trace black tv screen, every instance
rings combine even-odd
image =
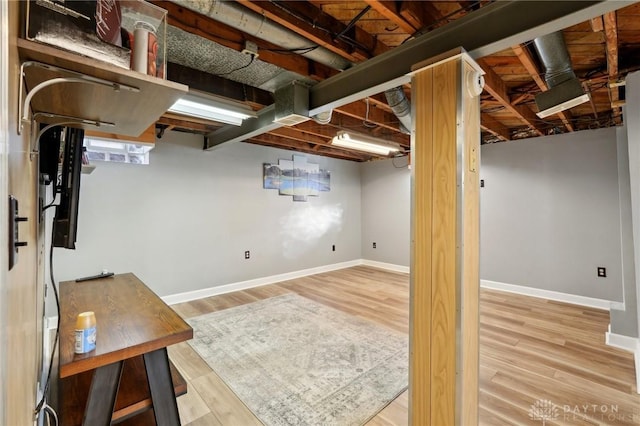
[[[54,177],[55,181],[54,188],[60,195],[60,199],[56,209],[53,225],[53,238],[52,243],[54,247],[61,247],[71,249],[75,249],[77,226],[79,198],[83,148],[84,130],[75,128],[63,127],[59,133],[60,141],[58,155],[58,176]]]

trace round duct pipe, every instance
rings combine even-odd
[[[387,102],[394,113],[400,121],[400,131],[406,134],[409,134],[412,127],[411,118],[411,105],[404,92],[403,87],[396,87],[385,91],[385,95]]]
[[[329,109],[331,110],[321,112],[311,118],[316,122],[316,123],[324,125],[328,124],[331,122],[332,114],[333,109]]]
[[[534,45],[540,59],[545,69],[545,80],[549,87],[552,88],[568,80],[575,79],[576,77],[562,32],[558,31],[534,39]]]
[[[302,49],[314,45],[311,41],[284,27],[234,2],[217,0],[213,1],[191,0],[177,0],[176,3],[244,32],[287,49]],[[322,47],[319,47],[308,52],[299,54],[312,60],[323,64],[335,69],[342,70],[349,68],[354,64],[344,58]]]

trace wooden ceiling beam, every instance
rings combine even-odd
[[[521,93],[511,97],[511,103],[515,105],[522,103],[534,98],[534,96],[530,93]]]
[[[293,72],[308,76],[316,80],[323,80],[338,73],[339,71],[291,52],[278,52],[283,48],[269,42],[250,35],[203,15],[169,1],[151,0],[152,3],[168,11],[167,23],[189,33],[194,34],[219,44],[238,51],[243,51],[245,41],[251,41],[258,45],[260,60],[267,62]]]
[[[352,27],[349,34],[359,46],[355,47],[335,37],[346,29],[346,25],[331,16],[309,2],[288,2],[282,6],[270,1],[242,0],[237,0],[237,2],[254,11],[307,38],[313,42],[353,62],[358,62],[388,51],[390,48],[358,26]],[[308,20],[303,18],[308,16]]]
[[[167,65],[167,79],[171,81],[178,82],[186,85],[194,89],[242,102],[246,102],[252,105],[258,105],[265,106],[273,103],[273,94],[267,91],[208,73],[170,62]]]
[[[420,29],[413,26],[402,17],[399,12],[396,1],[388,0],[365,0],[367,4],[368,4],[373,8],[392,22],[397,25],[405,32],[412,35],[417,29]]]
[[[511,47],[512,49],[524,67],[530,75],[541,91],[546,92],[544,91],[550,90],[545,80],[543,79],[534,59],[526,46],[522,44]],[[568,110],[557,113],[558,117],[560,118],[567,130],[571,132],[574,131],[571,114]]]
[[[308,143],[302,143],[298,141],[292,141],[282,137],[270,134],[260,134],[262,135],[255,136],[244,142],[256,143],[269,146],[287,149],[299,152],[303,152],[316,155],[323,155],[354,161],[365,161],[371,159],[371,156],[364,154],[356,153],[352,151],[344,151],[332,147],[324,146],[317,150],[314,149],[314,144]]]
[[[382,131],[377,131],[381,127],[369,128],[363,124],[363,120],[338,113],[333,115],[330,125],[340,130],[352,131],[358,133],[365,134],[382,139],[397,143],[404,147],[410,147],[410,137],[397,131],[392,131],[388,129],[382,129]]]
[[[425,27],[433,26],[435,28],[444,24],[444,17],[440,11],[436,8],[434,4],[428,1],[405,1],[401,1],[399,14],[416,29],[421,29]]]
[[[506,141],[511,140],[511,135],[509,129],[501,123],[488,114],[486,113],[481,113],[481,128],[486,131],[501,139]]]
[[[207,134],[220,128],[220,125],[212,124],[211,122],[199,121],[181,116],[166,113],[155,122],[159,124],[171,127],[171,129],[176,128],[191,130],[200,133]]]
[[[283,127],[272,131],[269,133],[278,136],[283,137],[297,141],[314,144],[313,151],[321,151],[323,147],[329,147],[335,150],[346,151],[352,154],[361,154],[358,152],[354,152],[353,149],[336,146],[331,145],[331,140],[333,136],[319,136],[315,134],[304,131],[294,127]],[[363,154],[363,159],[367,156]],[[333,135],[335,135],[335,131],[333,131]]]
[[[482,6],[482,2],[480,1],[457,1],[457,2],[461,8],[468,12],[471,10],[473,10],[477,9]]]
[[[320,136],[316,134],[306,132],[297,128],[293,127],[282,127],[271,131],[270,134],[278,136],[284,137],[301,142],[312,143],[316,145],[329,145],[330,138],[327,136]]]
[[[482,67],[485,72],[485,85],[484,90],[488,92],[495,99],[520,120],[532,129],[537,135],[542,136],[544,134],[539,125],[539,119],[531,109],[524,105],[513,105],[510,100],[505,83],[486,62],[484,59],[478,59],[477,62]]]
[[[606,46],[607,70],[610,80],[617,78],[619,70],[618,65],[618,36],[616,12],[615,11],[604,14],[603,16],[604,29]],[[616,124],[621,124],[620,106],[618,106],[619,96],[619,87],[609,87],[609,91],[613,116]]]
[[[362,125],[362,121],[351,117],[338,114],[334,114],[331,123],[324,125],[319,124],[313,121],[308,121],[295,126],[298,130],[324,138],[333,138],[338,130],[353,131],[357,133],[365,134],[382,139],[397,143],[406,148],[410,146],[410,140],[409,136],[396,132],[391,132],[385,129],[387,133],[381,134],[375,131],[380,128],[369,129]]]
[[[334,111],[354,118],[360,120],[372,123],[384,128],[394,131],[399,131],[399,121],[394,114],[379,108],[370,101],[368,108],[367,105],[366,100],[362,101],[358,101],[336,108]]]
[[[604,25],[603,21],[602,16],[598,16],[593,18],[589,21],[592,32],[600,32],[604,30]]]

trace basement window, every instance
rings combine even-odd
[[[90,163],[97,161],[124,163],[132,164],[149,165],[149,153],[153,147],[148,145],[127,143],[113,140],[111,141],[99,139],[85,138],[84,143],[85,151],[87,159]]]

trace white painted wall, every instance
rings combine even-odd
[[[55,249],[56,279],[63,280],[94,274],[106,268],[115,272],[134,271],[161,296],[185,292],[363,258],[369,260],[403,266],[409,266],[410,173],[406,167],[395,168],[391,160],[361,164],[312,156],[307,158],[332,171],[332,190],[302,204],[261,187],[262,163],[290,157],[292,152],[246,144],[232,144],[210,152],[201,151],[201,136],[169,132],[157,145],[148,166],[101,163],[92,175],[83,175],[77,251]],[[481,275],[482,279],[613,301],[622,301],[621,237],[615,128],[483,146],[481,174],[487,185],[481,191]],[[608,278],[596,278],[596,266],[607,266]],[[244,261],[243,252],[251,249],[252,259]],[[396,165],[404,166],[404,159],[397,159]]]
[[[410,171],[407,167],[407,158],[400,158],[391,160],[379,161],[363,164],[361,173],[362,191],[362,255],[363,259],[409,267],[410,259]],[[377,249],[372,249],[375,241]]]
[[[640,72],[635,72],[627,75],[626,81],[627,83],[625,94],[626,98],[625,120],[627,131],[630,177],[630,185],[633,231],[633,238],[635,257],[636,301],[637,313],[637,327],[640,331],[640,286]],[[636,362],[640,367],[640,341],[636,357]],[[637,372],[639,380],[640,378],[640,369]]]
[[[481,189],[481,278],[487,280],[612,301],[623,301],[620,216],[615,128],[610,128],[482,146],[481,178],[485,180],[485,187]],[[595,271],[598,266],[606,266],[608,277],[599,279]]]
[[[610,317],[611,333],[627,336],[638,336],[638,317],[636,295],[636,280],[631,201],[630,170],[627,131],[626,122],[624,126],[616,128],[618,171],[621,229],[622,269],[623,305],[619,307],[610,309]]]
[[[621,216],[618,178],[616,130],[612,128],[482,146],[481,176],[487,185],[481,191],[481,279],[608,301],[623,301],[621,245],[623,233],[630,231],[621,225]],[[398,265],[409,265],[409,201],[410,181],[408,169],[395,169],[390,161],[362,164],[362,214],[363,258]],[[608,278],[596,278],[596,266],[607,266]],[[378,250],[370,248],[373,241],[378,242]]]
[[[77,250],[56,249],[54,270],[58,281],[96,274],[105,269],[119,273],[132,271],[160,296],[170,295],[361,258],[360,167],[357,163],[309,155],[307,160],[331,171],[331,191],[309,198],[309,202],[293,202],[291,197],[278,195],[277,191],[262,189],[262,163],[275,163],[280,158],[291,159],[292,152],[243,143],[228,144],[213,151],[202,151],[202,136],[169,132],[157,143],[148,166],[106,163],[98,163],[94,174],[82,176]],[[244,260],[244,250],[251,250],[251,260]],[[337,251],[330,250],[335,243]]]

